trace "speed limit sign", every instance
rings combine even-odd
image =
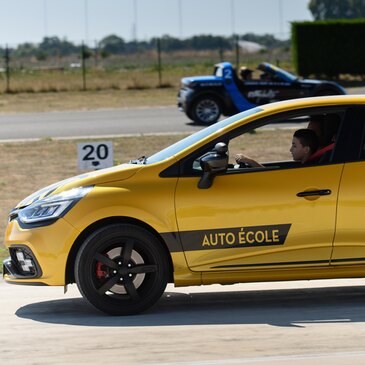
[[[97,142],[78,143],[77,147],[78,151],[78,165],[80,169],[84,170],[97,169],[101,169],[113,166],[113,145],[111,141]]]

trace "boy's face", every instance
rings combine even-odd
[[[294,161],[299,161],[303,163],[309,156],[309,154],[310,150],[308,146],[305,147],[301,144],[299,139],[295,137],[293,137],[292,142],[292,147],[291,145],[290,151],[292,155]]]

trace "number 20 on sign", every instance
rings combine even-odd
[[[113,166],[113,145],[111,141],[104,141],[102,142],[93,142],[79,143],[77,144],[78,156],[78,168],[84,170],[101,169]]]

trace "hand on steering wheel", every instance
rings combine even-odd
[[[245,162],[246,156],[245,156],[242,154],[238,154],[235,156],[235,160],[237,164],[233,167],[237,168],[235,169],[240,168],[245,168],[249,167],[247,163]]]
[[[234,169],[248,168],[250,166],[243,162],[241,163],[239,163],[234,165]]]
[[[235,157],[236,162],[241,166],[239,167],[264,167],[263,165],[249,157],[244,155],[245,154],[237,154]]]

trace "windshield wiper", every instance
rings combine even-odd
[[[146,156],[143,156],[139,157],[140,158],[134,160],[130,160],[129,163],[134,164],[146,164],[147,158]]]

